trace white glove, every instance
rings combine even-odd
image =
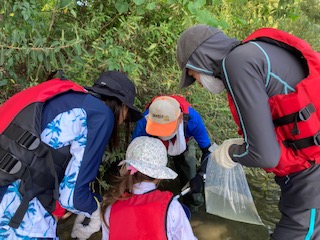
[[[234,139],[230,139],[226,140],[219,146],[214,149],[212,149],[213,151],[211,155],[211,158],[216,161],[219,165],[225,168],[233,168],[237,163],[235,162],[230,158],[229,151],[230,146],[234,144],[241,145],[244,143],[244,139],[242,138],[232,138]],[[210,147],[209,150],[211,150]]]
[[[85,240],[89,238],[92,234],[99,231],[101,227],[100,208],[100,202],[99,204],[97,200],[97,210],[93,212],[90,218],[89,224],[84,226],[83,222],[86,217],[84,215],[80,214],[76,217],[73,227],[71,235],[72,238],[76,238],[80,240]]]

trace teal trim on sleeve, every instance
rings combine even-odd
[[[310,210],[310,219],[309,230],[305,238],[305,240],[311,240],[311,238],[313,234],[315,225],[316,217],[316,209],[314,208]]]
[[[225,57],[222,62],[222,68],[225,76],[226,82],[228,86],[230,94],[233,100],[233,101],[238,113],[239,119],[243,133],[244,140],[246,145],[246,150],[244,153],[237,155],[239,154],[234,154],[233,157],[242,157],[248,154],[250,152],[248,151],[249,145],[247,141],[247,137],[246,128],[245,128],[238,104],[235,99],[234,92],[233,94],[233,90],[231,87],[227,72],[225,66]]]
[[[265,87],[267,87],[270,81],[271,76],[281,83],[284,87],[284,91],[286,95],[287,94],[290,92],[288,91],[295,92],[295,89],[290,86],[277,75],[271,72],[271,67],[270,60],[268,55],[260,45],[255,42],[249,42],[255,45],[262,51],[266,58],[268,66],[268,70],[267,77],[265,85]]]
[[[270,78],[271,68],[269,56],[267,54],[261,46],[255,42],[249,42],[255,45],[262,51],[266,58],[268,67],[267,77],[265,85],[265,87],[267,87],[270,81]]]

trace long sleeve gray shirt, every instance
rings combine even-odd
[[[239,46],[232,50],[222,62],[221,71],[222,79],[225,83],[226,87],[234,102],[239,118],[242,131],[244,135],[245,143],[241,146],[234,145],[230,148],[229,152],[233,160],[247,166],[253,167],[272,168],[278,165],[280,157],[280,147],[276,137],[270,109],[268,101],[270,97],[279,94],[284,94],[294,91],[294,88],[306,75],[305,69],[297,57],[287,50],[269,43],[257,41],[247,43]]]

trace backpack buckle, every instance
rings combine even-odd
[[[23,147],[27,148],[29,150],[34,150],[39,147],[40,143],[40,139],[36,136],[30,132],[28,131],[24,131],[22,135],[18,138],[17,143],[18,143]]]
[[[5,152],[2,150],[0,150],[0,156],[2,156],[0,159],[0,171],[2,171],[9,174],[14,174],[18,172],[21,169],[22,165],[21,163],[16,157],[9,153]]]

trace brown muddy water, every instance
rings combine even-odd
[[[192,213],[190,222],[196,237],[200,240],[269,240],[269,236],[280,216],[277,207],[279,196],[279,189],[272,179],[266,180],[262,174],[261,177],[253,176],[247,176],[252,195],[257,209],[264,224],[264,226],[238,222],[226,219],[210,214],[206,213],[204,205],[198,212]],[[61,240],[67,240],[72,239],[70,235],[75,216],[73,215],[64,220],[60,220],[58,224],[58,235]],[[168,187],[174,194],[179,194],[179,184],[176,180],[168,184],[164,182],[162,188]],[[93,235],[89,240],[101,240],[101,234],[100,232]]]

